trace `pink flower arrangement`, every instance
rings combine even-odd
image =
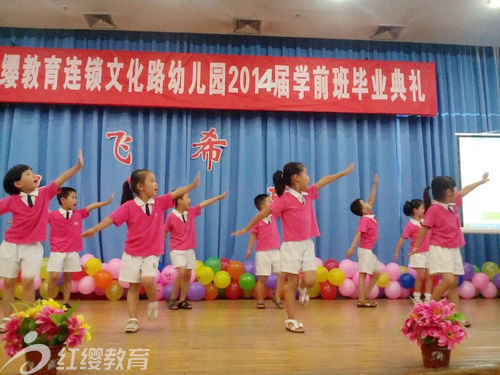
[[[76,306],[68,310],[65,306],[56,301],[50,299],[48,300],[39,300],[35,302],[34,306],[24,311],[17,312],[11,315],[10,320],[6,325],[6,330],[2,340],[5,341],[5,349],[7,356],[11,357],[28,345],[41,344],[49,346],[65,345],[70,348],[81,346],[84,336],[88,342],[91,338],[90,333],[90,326],[86,324],[82,315],[72,315]]]
[[[460,344],[468,336],[468,332],[464,329],[461,323],[465,321],[465,317],[462,313],[455,312],[454,304],[449,302],[445,299],[424,303],[416,304],[401,328],[402,333],[408,337],[412,341],[416,341],[419,346],[433,343],[437,343],[438,345],[449,349],[453,349],[455,344]]]

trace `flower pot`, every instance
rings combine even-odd
[[[59,353],[64,346],[62,345],[57,345],[49,347],[50,351],[50,360],[41,368],[32,374],[39,375],[57,375],[57,363],[60,358]],[[37,351],[30,352],[26,352],[25,355],[27,363],[24,370],[30,371],[37,366],[42,359],[41,353]]]
[[[431,368],[448,367],[449,365],[451,351],[445,347],[440,346],[435,343],[430,344],[422,344],[421,347],[423,362],[425,368]]]

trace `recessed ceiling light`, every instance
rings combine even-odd
[[[488,5],[492,8],[496,8],[500,7],[500,0],[488,0]]]

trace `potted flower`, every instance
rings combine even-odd
[[[416,341],[421,348],[424,363],[424,367],[447,367],[449,364],[450,354],[450,350],[453,349],[455,344],[460,344],[468,334],[462,324],[466,319],[464,315],[455,311],[454,304],[442,299],[443,300],[416,304],[401,329],[402,333],[406,335],[411,341]]]
[[[16,312],[11,315],[10,320],[7,324],[3,339],[7,356],[12,357],[9,362],[24,354],[27,361],[25,365],[29,371],[38,366],[36,374],[56,374],[56,364],[59,358],[59,353],[64,347],[73,348],[80,346],[84,337],[88,342],[91,338],[90,328],[81,314],[74,314],[76,305],[69,309],[61,303],[50,298],[49,300],[38,300],[25,311]]]

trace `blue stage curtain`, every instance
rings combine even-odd
[[[255,213],[253,197],[272,185],[272,173],[290,161],[301,161],[307,166],[312,182],[344,168],[353,160],[356,164],[355,171],[349,176],[324,188],[315,206],[321,233],[315,244],[318,257],[343,259],[357,228],[358,218],[349,212],[350,202],[356,197],[368,197],[374,173],[379,173],[380,182],[374,210],[379,222],[378,256],[384,262],[389,262],[407,219],[401,212],[404,200],[421,197],[423,189],[435,175],[447,174],[458,179],[457,144],[454,132],[483,132],[500,130],[500,112],[499,95],[500,69],[498,48],[420,44],[278,38],[262,38],[216,35],[194,35],[127,32],[101,32],[70,30],[0,29],[0,45],[65,48],[112,49],[153,51],[393,60],[437,62],[439,115],[435,117],[269,112],[182,110],[116,107],[0,104],[0,176],[4,175],[8,168],[17,163],[26,163],[43,176],[46,183],[74,164],[79,148],[84,150],[85,164],[83,171],[67,183],[77,189],[79,206],[105,199],[114,191],[118,194],[112,205],[92,213],[85,223],[85,229],[95,224],[119,205],[122,181],[136,168],[148,168],[155,172],[162,192],[167,192],[191,181],[199,169],[202,173],[201,185],[191,195],[193,204],[227,190],[231,193],[226,200],[205,208],[197,221],[198,246],[196,250],[198,259],[216,256],[243,259],[248,237],[231,238],[230,233],[246,224]],[[221,161],[208,173],[202,159],[191,160],[191,143],[199,141],[201,133],[214,126],[219,136],[228,140],[230,146],[224,150]],[[106,261],[122,254],[125,229],[112,227],[84,243],[84,249]],[[468,235],[464,255],[466,260],[479,264],[487,260],[499,262],[498,235]],[[123,130],[132,135],[133,165],[129,168],[113,159],[113,141],[105,139],[105,132]],[[3,216],[0,221],[1,237],[10,218]],[[401,254],[399,261],[406,264],[407,258]],[[55,199],[51,208],[58,208]]]

